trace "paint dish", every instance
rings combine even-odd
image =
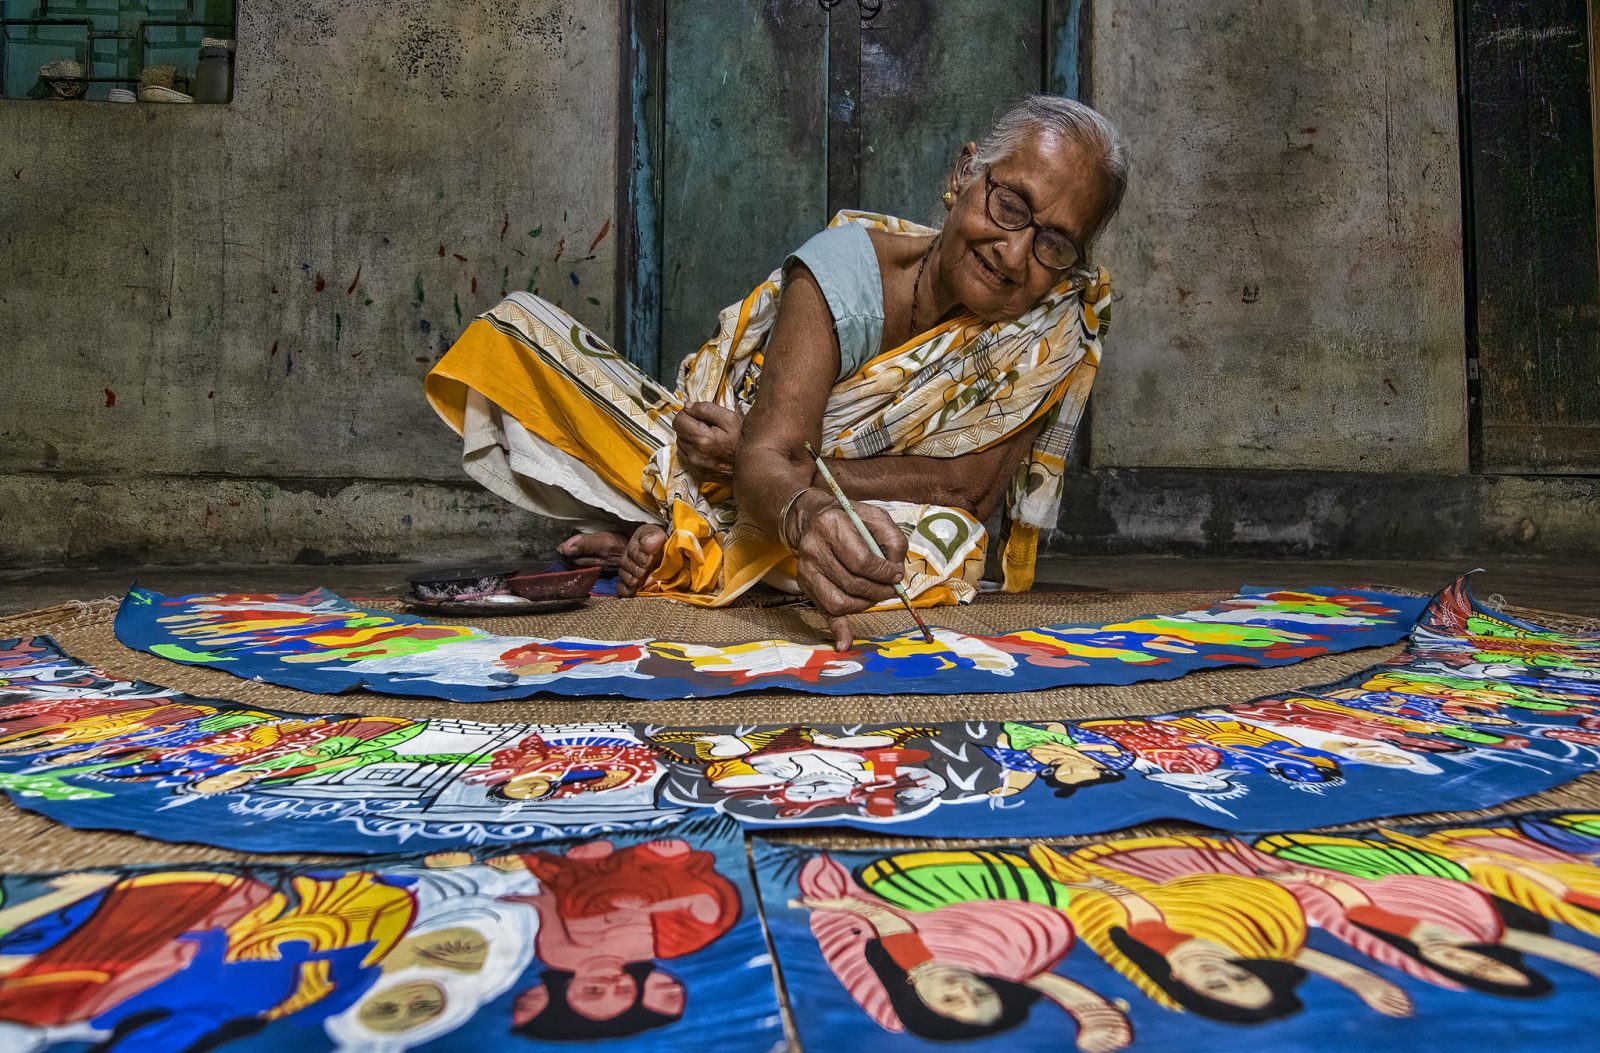
[[[461,601],[474,600],[507,592],[507,582],[518,570],[513,566],[476,566],[435,569],[408,576],[406,580],[413,588],[416,598],[427,601]]]
[[[540,614],[572,610],[583,606],[587,597],[572,599],[532,600],[509,593],[500,593],[474,599],[454,600],[425,600],[413,594],[400,597],[402,603],[415,612],[440,617],[485,617]]]
[[[532,600],[569,600],[582,599],[589,596],[600,574],[600,567],[574,568],[563,568],[554,570],[512,576],[507,582],[507,587],[517,595]]]

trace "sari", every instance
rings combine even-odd
[[[463,468],[490,491],[526,509],[585,528],[614,529],[618,523],[659,523],[668,533],[660,562],[639,592],[710,606],[724,606],[760,581],[796,592],[794,559],[781,544],[741,517],[729,485],[696,481],[679,460],[671,419],[688,402],[706,401],[745,414],[753,404],[785,281],[781,267],[743,299],[720,312],[717,334],[682,362],[674,391],[646,376],[560,308],[529,293],[516,293],[472,323],[425,379],[426,394],[437,413],[463,438]],[[950,319],[871,359],[834,386],[823,413],[822,455],[852,459],[899,454],[952,458],[985,450],[1042,421],[1027,460],[1013,476],[1007,501],[1012,526],[1004,550],[1004,588],[1021,592],[1032,584],[1039,529],[1053,527],[1060,508],[1065,458],[1098,368],[1110,301],[1109,281],[1103,271],[1081,287],[1065,279],[1018,319],[989,323],[969,314]],[[883,508],[908,535],[906,588],[918,607],[966,601],[975,595],[989,540],[984,526],[962,508],[904,502],[869,502]],[[841,211],[829,226],[852,222],[899,235],[927,235],[932,229],[884,215]]]

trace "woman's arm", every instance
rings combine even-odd
[[[1293,961],[1308,972],[1316,973],[1344,987],[1363,1001],[1370,1008],[1389,1017],[1412,1016],[1413,1004],[1409,996],[1398,986],[1357,965],[1310,948],[1302,948]]]
[[[1600,977],[1600,954],[1549,936],[1508,927],[1500,941],[1501,944],[1519,951],[1555,961],[1596,977]]]
[[[854,897],[842,897],[822,899],[801,898],[789,900],[789,907],[813,910],[830,910],[852,913],[862,918],[873,930],[880,937],[916,932],[910,924],[896,914],[877,904]]]
[[[1132,1040],[1132,1030],[1125,1015],[1100,995],[1074,981],[1053,973],[1043,973],[1026,982],[1028,986],[1038,991],[1068,1012],[1080,1026],[1076,1045],[1086,1053],[1106,1053],[1126,1047]]]
[[[1043,422],[1042,418],[986,450],[949,458],[908,455],[888,455],[858,459],[830,458],[827,465],[851,500],[883,500],[933,504],[962,508],[980,521],[987,519],[1004,496],[1017,468],[1023,463]]]
[[[812,488],[815,466],[804,445],[820,443],[822,415],[840,365],[837,339],[824,295],[810,271],[798,262],[791,267],[772,332],[767,340],[761,388],[742,428],[742,445],[734,466],[733,489],[742,516],[796,551],[798,585],[829,616],[836,643],[843,649],[852,638],[845,616],[894,597],[894,587],[904,576],[905,537],[886,512],[867,504],[856,509],[887,558],[875,558],[830,493]]]

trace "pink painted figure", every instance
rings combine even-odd
[[[1105,1053],[1125,1047],[1133,1036],[1126,1017],[1099,995],[1052,971],[1072,949],[1073,928],[1064,911],[1041,903],[1000,900],[949,903],[927,911],[905,911],[859,887],[844,869],[826,854],[809,859],[798,878],[800,897],[790,905],[811,910],[811,928],[827,963],[855,1001],[883,1029],[938,1040],[974,1039],[1020,1026],[1041,996],[1059,1005],[1078,1022],[1077,1047],[1087,1053]]]
[[[681,840],[661,840],[618,848],[604,840],[577,845],[564,855],[536,851],[521,858],[540,883],[539,892],[504,897],[533,906],[539,917],[535,954],[546,967],[541,983],[519,993],[513,1006],[513,1030],[527,1038],[577,1040],[625,1036],[672,1023],[682,1016],[687,996],[680,981],[657,967],[657,961],[693,954],[727,932],[740,917],[738,889],[715,869],[716,857]]]

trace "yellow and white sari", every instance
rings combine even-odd
[[[794,561],[779,543],[742,520],[727,485],[697,483],[680,464],[671,420],[683,404],[702,400],[747,413],[758,391],[764,349],[784,288],[781,268],[741,301],[721,311],[719,333],[683,362],[674,393],[643,374],[565,312],[537,296],[518,292],[472,323],[426,378],[426,394],[436,410],[463,438],[464,470],[488,489],[523,508],[585,528],[616,528],[619,523],[657,522],[669,532],[662,559],[641,594],[667,596],[707,606],[726,605],[760,580],[794,592]],[[951,458],[985,450],[1043,418],[1029,457],[1013,478],[1007,503],[1013,526],[1005,549],[1005,588],[1018,592],[1032,584],[1038,530],[1055,524],[1061,497],[1065,456],[1097,371],[1110,303],[1109,283],[1103,270],[1084,288],[1063,281],[1019,319],[989,324],[969,314],[951,320],[871,359],[835,385],[824,410],[822,454],[833,457],[860,458],[900,454]],[[975,596],[987,545],[986,529],[963,509],[926,504],[878,502],[908,534],[907,589],[919,607],[966,601]],[[853,222],[896,233],[930,235],[932,229],[877,213],[839,212],[830,225]]]

